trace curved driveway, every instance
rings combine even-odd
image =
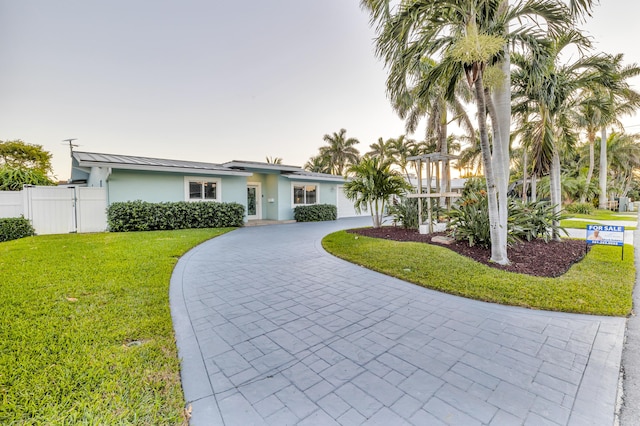
[[[535,311],[474,301],[432,291],[353,265],[327,254],[321,247],[321,238],[331,231],[370,224],[368,217],[331,222],[290,224],[242,228],[209,241],[193,249],[178,262],[171,281],[171,307],[182,366],[182,380],[186,399],[192,407],[192,425],[360,425],[441,425],[613,425],[625,319]]]

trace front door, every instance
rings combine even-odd
[[[247,212],[248,220],[258,220],[262,219],[261,208],[261,189],[259,183],[249,183],[247,186]]]

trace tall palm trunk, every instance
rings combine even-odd
[[[523,147],[523,181],[522,186],[523,184],[522,195],[522,200],[523,202],[527,202],[527,193],[528,183],[527,185],[528,177],[528,153],[525,147]]]
[[[532,202],[536,202],[537,200],[537,175],[535,172],[532,174],[531,183],[531,194],[530,201]]]
[[[557,145],[554,142],[552,158],[552,163],[550,169],[550,189],[551,201],[554,212],[558,217],[562,209],[561,188],[561,181],[560,176],[561,172],[560,159]],[[553,222],[553,240],[560,241],[560,235],[558,231],[559,223],[556,219]]]
[[[484,89],[482,81],[482,73],[480,70],[479,75],[474,84],[477,106],[478,127],[480,135],[480,142],[485,172],[488,202],[488,208],[491,242],[491,261],[500,264],[507,264],[508,260],[506,253],[506,240],[503,248],[500,237],[500,222],[496,182],[491,156],[491,149],[489,143],[486,122],[486,103]],[[500,242],[496,245],[492,242]]]
[[[599,209],[608,209],[607,179],[608,170],[607,147],[607,134],[606,129],[604,126],[601,130],[601,134],[599,166]]]
[[[595,163],[595,135],[590,131],[588,135],[589,149],[589,165],[588,169],[585,183],[585,187],[581,195],[580,200],[581,203],[585,203],[587,198],[588,193],[590,184],[593,174]]]

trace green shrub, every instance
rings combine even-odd
[[[30,222],[22,216],[18,218],[0,218],[0,242],[13,240],[35,235],[35,231]]]
[[[107,211],[109,230],[115,232],[165,230],[200,228],[236,227],[243,225],[244,213],[244,206],[238,203],[190,202],[175,202],[151,203],[138,200],[129,202],[116,202],[110,205]]]
[[[509,199],[508,231],[507,236],[509,244],[525,239],[529,241],[533,239],[541,238],[548,242],[552,237],[554,230],[566,233],[565,229],[559,226],[560,216],[555,214],[552,205],[547,201],[539,201],[528,203],[513,199]],[[448,226],[451,236],[458,240],[466,240],[470,246],[477,245],[487,247],[491,245],[487,195],[485,191],[468,192],[449,213],[450,222]],[[554,227],[554,221],[557,221],[558,225]]]
[[[568,205],[565,208],[568,213],[579,214],[593,214],[594,210],[594,206],[590,203],[572,203]]]
[[[541,238],[546,242],[550,241],[553,235],[554,231],[567,233],[565,229],[559,225],[555,226],[554,221],[559,224],[561,218],[559,214],[554,214],[554,207],[549,201],[540,201],[525,203],[519,200],[509,199],[508,231],[510,236],[518,240],[525,239],[530,242],[532,239]]]
[[[320,221],[337,220],[337,208],[335,205],[325,204],[316,204],[314,205],[298,206],[294,208],[294,219],[298,222],[307,222]]]
[[[388,207],[388,214],[393,216],[393,222],[400,224],[406,229],[419,229],[418,210],[418,198],[401,197],[399,201],[395,201]],[[435,200],[432,200],[432,217],[436,220],[441,217],[445,217],[447,213],[444,207],[440,206]],[[426,198],[421,198],[422,206],[423,220],[426,221],[428,212],[428,202]]]
[[[470,246],[478,245],[486,247],[490,247],[491,242],[488,209],[488,201],[485,190],[477,192],[468,192],[451,210],[448,215],[450,220],[448,226],[451,236],[458,240],[466,240]]]

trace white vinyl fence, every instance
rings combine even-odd
[[[51,234],[99,232],[105,231],[107,227],[106,209],[107,205],[107,196],[105,188],[95,188],[71,186],[67,187],[33,186],[26,187],[21,191],[0,191],[0,217],[18,217],[23,216],[30,220],[37,234]]]

